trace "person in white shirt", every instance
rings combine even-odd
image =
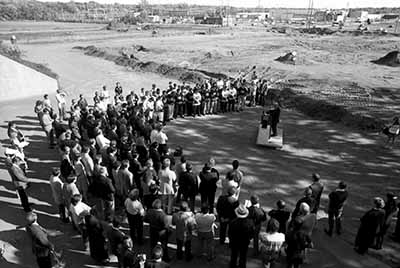
[[[81,161],[84,167],[85,171],[85,173],[90,183],[92,181],[94,173],[94,162],[92,158],[91,158],[89,154],[90,150],[89,146],[83,146],[81,154]]]
[[[155,141],[159,144],[159,149],[158,149],[161,155],[163,155],[167,154],[168,150],[167,141],[168,141],[168,137],[164,131],[163,133],[163,127],[164,126],[160,125],[156,128],[158,129],[158,133],[155,137]]]
[[[49,98],[48,94],[46,94],[44,95],[43,104],[44,108],[48,108],[51,112],[53,110],[50,98]]]
[[[100,152],[104,152],[110,145],[110,140],[107,139],[103,134],[102,130],[100,129],[96,137],[96,144],[99,146]]]
[[[159,97],[161,96],[157,97],[155,104],[154,121],[157,122],[163,123],[164,121],[164,104],[161,97]]]
[[[166,159],[164,159],[162,164],[162,168],[159,172],[160,188],[161,198],[164,210],[167,214],[172,214],[173,201],[175,192],[176,185],[176,175],[174,171],[170,170],[170,161],[167,157]]]
[[[78,230],[82,236],[83,241],[84,245],[86,245],[88,241],[88,235],[86,234],[85,221],[85,216],[90,215],[91,207],[86,204],[82,201],[82,197],[80,194],[77,194],[73,195],[69,209],[71,215],[72,221],[74,225]]]
[[[259,248],[264,266],[267,267],[272,267],[277,260],[280,256],[280,252],[283,244],[285,241],[285,235],[278,232],[279,228],[279,223],[276,219],[272,218],[268,221],[266,232],[260,232],[259,237],[259,243],[260,247]]]
[[[57,92],[56,96],[55,96],[57,101],[59,113],[59,116],[60,120],[66,120],[66,96],[67,96],[66,92],[60,89],[58,89]]]
[[[100,98],[106,105],[111,104],[110,99],[110,94],[107,89],[105,85],[104,84],[103,89],[100,93]]]
[[[143,244],[143,217],[145,212],[142,203],[138,200],[139,196],[139,190],[137,189],[133,189],[129,194],[127,199],[125,201],[125,207],[127,214],[128,221],[130,230],[130,235],[133,241],[138,241],[139,244]]]
[[[148,121],[149,119],[153,118],[154,113],[154,109],[155,105],[154,99],[155,98],[151,97],[144,103],[144,107],[145,113],[147,116]]]
[[[195,89],[193,96],[193,108],[194,112],[193,115],[196,116],[201,116],[200,112],[200,108],[202,97],[198,89]]]
[[[196,213],[195,218],[197,225],[198,238],[200,242],[200,254],[204,254],[204,249],[207,248],[207,259],[210,261],[215,258],[214,249],[214,237],[215,233],[214,230],[216,226],[215,224],[216,218],[215,214],[209,213],[209,208],[207,205],[203,205],[201,209],[201,213]]]

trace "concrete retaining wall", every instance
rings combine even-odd
[[[51,94],[56,92],[58,85],[57,80],[26,66],[6,57],[0,55],[0,101],[15,99],[47,93]]]

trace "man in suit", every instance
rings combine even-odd
[[[309,187],[312,191],[312,195],[311,195],[314,199],[315,200],[315,204],[313,210],[310,212],[316,214],[318,211],[320,204],[321,195],[322,195],[324,189],[324,185],[321,183],[320,179],[320,175],[317,173],[313,173],[312,176],[313,182]]]
[[[13,183],[21,201],[21,204],[24,210],[27,212],[31,211],[30,205],[28,201],[28,197],[25,191],[26,188],[28,183],[28,179],[25,175],[24,171],[23,170],[20,166],[22,160],[18,157],[14,156],[13,158],[6,157],[5,163],[7,167]]]
[[[274,108],[270,110],[266,113],[270,114],[271,130],[271,137],[277,136],[277,126],[280,120],[279,121],[280,115],[280,109],[278,103],[275,102],[273,107]]]
[[[48,236],[46,232],[37,222],[37,215],[33,212],[29,212],[26,218],[28,223],[26,227],[26,230],[32,241],[32,250],[36,257],[39,268],[52,268],[51,253],[54,249],[53,244],[48,240]]]

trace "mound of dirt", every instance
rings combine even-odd
[[[197,83],[204,81],[206,79],[221,77],[228,77],[225,75],[217,73],[213,73],[195,69],[188,69],[187,66],[172,66],[165,64],[161,64],[151,61],[147,62],[143,62],[138,59],[134,57],[130,57],[126,55],[119,56],[111,54],[104,50],[94,46],[90,46],[84,47],[77,46],[73,49],[78,49],[84,51],[85,54],[91,56],[100,57],[110,61],[112,61],[119,65],[124,66],[128,66],[132,68],[132,70],[136,71],[151,72],[188,82]]]
[[[281,56],[275,59],[275,61],[277,61],[288,64],[295,64],[296,60],[296,55],[292,52],[290,52],[288,53],[283,56]]]
[[[371,62],[376,64],[389,66],[392,67],[400,67],[400,51],[391,51],[393,52],[389,52],[388,54],[381,58],[380,59],[371,61]]]
[[[306,29],[306,28],[299,29],[297,30],[301,33],[311,34],[324,35],[330,35],[335,33],[338,32],[329,28],[312,27],[314,28],[310,28]]]
[[[344,125],[368,131],[374,131],[381,130],[385,123],[383,120],[371,116],[363,113],[354,113],[348,110],[343,106],[328,102],[324,100],[318,100],[306,94],[300,94],[296,92],[291,88],[285,87],[281,91],[276,93],[281,103],[283,103],[285,107],[294,108],[303,113],[313,118],[321,120],[327,120],[344,124]]]

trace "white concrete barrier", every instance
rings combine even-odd
[[[15,61],[4,56],[0,55],[0,101],[15,99],[47,93],[51,94],[56,92],[58,85],[57,80],[33,69]]]

